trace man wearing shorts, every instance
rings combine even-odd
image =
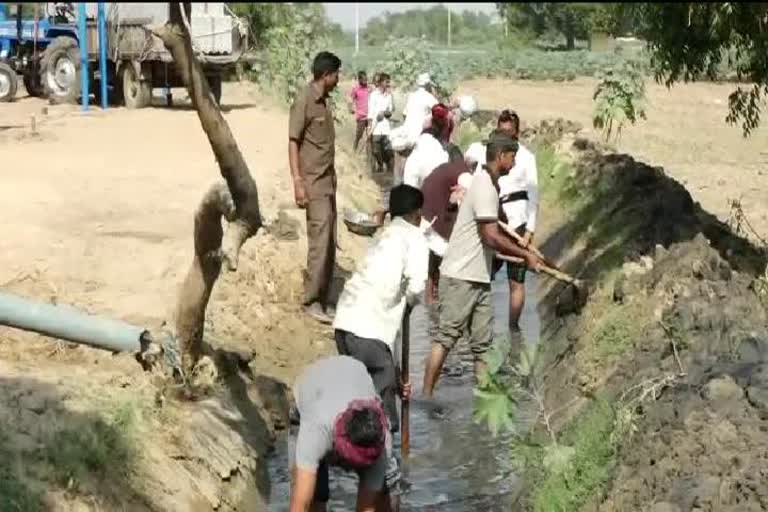
[[[524,258],[530,268],[537,269],[541,262],[535,255],[517,245],[498,225],[499,196],[498,191],[498,180],[514,166],[517,143],[504,132],[497,130],[492,133],[486,148],[486,164],[475,171],[470,188],[463,199],[440,270],[438,320],[437,332],[426,367],[423,386],[424,393],[428,398],[432,398],[437,380],[448,353],[462,336],[468,334],[470,347],[474,357],[475,379],[485,368],[484,356],[490,347],[493,339],[493,308],[491,300],[491,271],[495,253]]]
[[[515,165],[508,174],[499,179],[500,207],[508,225],[518,233],[523,240],[522,246],[527,248],[528,244],[532,243],[537,219],[539,200],[536,160],[534,154],[519,142],[520,122],[518,115],[514,111],[503,110],[497,120],[497,129],[504,131],[519,144],[515,160]],[[522,345],[519,323],[525,300],[525,288],[524,284],[527,268],[523,263],[506,262],[506,268],[510,291],[509,324],[513,345]],[[478,150],[483,147],[479,142],[471,146],[469,151],[479,155]],[[515,350],[521,347],[515,346]]]
[[[328,466],[333,465],[357,472],[359,480],[356,510],[367,512],[386,510],[389,501],[387,488],[399,480],[399,471],[387,465],[392,458],[392,442],[385,414],[371,378],[362,362],[346,356],[334,356],[319,360],[307,367],[297,380],[294,389],[297,421],[293,421],[289,438],[289,458],[293,470],[289,512],[325,511],[330,496]]]

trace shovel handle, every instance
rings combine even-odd
[[[410,380],[409,362],[410,342],[410,316],[412,307],[406,304],[401,327],[401,379],[406,382]],[[402,400],[401,405],[401,457],[404,461],[408,458],[410,446],[410,437],[409,418],[410,400]]]
[[[527,249],[534,253],[538,257],[545,262],[546,265],[554,269],[558,267],[545,257],[538,248],[531,243],[527,244]],[[523,242],[523,238],[515,231],[512,229],[505,223],[499,220],[498,223],[503,230],[509,235],[513,238],[522,246]]]
[[[538,269],[542,272],[549,275],[554,278],[567,283],[577,285],[578,281],[570,275],[542,264]],[[496,258],[505,261],[520,264],[526,261],[522,258],[509,256],[497,253]]]

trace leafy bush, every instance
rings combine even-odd
[[[261,60],[254,65],[255,80],[270,85],[274,91],[286,104],[291,104],[298,93],[311,76],[310,69],[311,63],[316,53],[328,46],[328,41],[325,36],[323,28],[317,25],[313,10],[298,8],[294,6],[285,14],[288,22],[270,27],[264,34],[265,51],[260,54]]]
[[[624,126],[628,122],[634,125],[639,118],[645,119],[645,89],[644,78],[639,67],[630,61],[626,61],[614,71],[610,68],[600,75],[600,81],[596,87],[593,99],[595,103],[593,115],[593,127],[603,130],[606,141],[613,135],[618,139]]]

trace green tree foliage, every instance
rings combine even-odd
[[[565,38],[567,51],[575,49],[576,38],[590,40],[593,29],[593,21],[598,11],[602,8],[600,3],[550,3],[533,2],[529,3],[496,3],[497,7],[501,16],[513,29],[522,30],[530,30],[537,36],[541,36],[549,32],[557,32]]]
[[[437,88],[437,97],[442,101],[447,101],[454,91],[456,86],[455,75],[451,69],[443,62],[430,57],[428,44],[425,38],[402,38],[391,37],[384,46],[385,56],[382,61],[376,63],[374,69],[378,72],[385,72],[389,74],[399,89],[409,91],[414,89],[417,76],[424,72],[429,72]]]
[[[751,82],[749,86],[739,86],[729,95],[729,113],[726,119],[729,124],[740,124],[746,137],[759,125],[761,111],[768,89],[768,4],[764,3],[657,3],[627,4],[622,9],[638,22],[638,35],[647,41],[657,81],[663,81],[668,87],[678,82],[706,78],[715,79],[723,63],[734,69],[738,81]]]
[[[248,20],[251,36],[251,42],[256,48],[264,49],[269,46],[268,30],[279,27],[288,27],[295,21],[296,13],[301,12],[306,13],[308,21],[312,27],[312,32],[321,37],[325,37],[335,44],[341,44],[348,42],[350,35],[344,32],[340,24],[329,21],[321,3],[233,3],[228,4],[235,14]]]
[[[363,32],[363,41],[370,46],[379,46],[385,44],[390,37],[400,38],[404,37],[422,39],[433,44],[446,44],[448,39],[448,10],[443,4],[427,9],[413,9],[399,13],[386,12],[382,15],[369,20]],[[469,11],[459,13],[451,12],[451,35],[452,43],[458,45],[481,44],[496,36],[490,36],[491,17],[487,14]]]

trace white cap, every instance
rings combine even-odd
[[[480,166],[485,165],[485,154],[486,150],[484,145],[480,142],[476,142],[471,144],[465,153],[465,159],[470,161],[475,162]]]
[[[423,87],[427,85],[432,83],[430,74],[428,73],[421,73],[417,78],[416,83],[418,87]]]
[[[477,109],[477,105],[475,99],[471,96],[465,95],[458,98],[458,104],[462,114],[468,116],[472,115]]]

